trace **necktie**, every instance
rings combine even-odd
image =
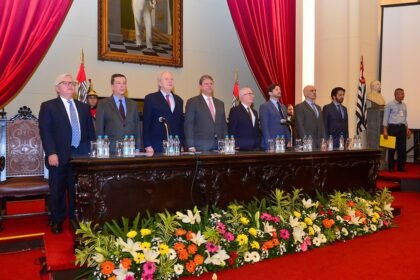
[[[212,99],[210,96],[208,99],[208,103],[209,107],[213,120],[214,122],[215,120],[215,111]]]
[[[170,97],[169,99],[170,95],[168,94],[166,94],[166,100],[168,104],[170,109],[171,109],[171,108]]]
[[[281,107],[280,102],[277,102],[277,106],[280,113],[281,119],[284,119],[284,117]]]
[[[319,113],[314,103],[311,103],[312,108],[317,118],[318,118],[319,114]]]
[[[68,100],[69,105],[70,117],[72,132],[72,136],[71,145],[76,148],[79,146],[80,140],[81,138],[79,125],[75,109],[72,101],[70,100]]]
[[[339,105],[338,103],[337,108],[342,118],[344,119],[344,113],[340,104]]]
[[[247,111],[253,125],[254,125],[251,111],[249,107],[247,107]]]
[[[125,112],[124,107],[122,103],[122,100],[119,100],[119,111],[121,116],[124,121],[125,119]]]

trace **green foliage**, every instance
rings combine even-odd
[[[346,214],[347,210],[347,200],[348,202],[347,196],[346,194],[338,191],[337,190],[334,194],[330,195],[330,205],[339,209],[337,210],[342,214]]]
[[[157,230],[156,235],[160,238],[166,243],[168,243],[176,229],[176,228],[180,226],[180,223],[176,220],[177,216],[176,215],[172,215],[167,211],[163,212],[165,213],[158,213],[156,217],[156,226]]]
[[[285,220],[287,219],[291,212],[290,209],[291,208],[290,201],[290,194],[286,193],[282,190],[278,189],[275,189],[272,193],[269,198],[269,205],[267,208],[272,211],[278,216]]]

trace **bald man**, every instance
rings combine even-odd
[[[325,137],[324,133],[324,129],[322,113],[320,105],[315,104],[315,100],[317,95],[316,91],[316,87],[312,85],[308,85],[304,87],[303,92],[305,99],[302,103],[296,105],[295,110],[295,123],[297,131],[298,137],[303,138],[306,134],[307,136],[311,135],[313,139],[313,148],[319,148],[321,139]]]

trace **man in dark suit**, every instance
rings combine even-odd
[[[262,148],[267,151],[268,147],[268,139],[274,139],[278,136],[284,135],[286,141],[290,141],[290,132],[287,121],[287,110],[284,104],[280,103],[281,95],[281,90],[279,84],[272,84],[268,86],[267,92],[270,97],[268,101],[260,106],[260,121],[262,132],[263,137],[262,142]]]
[[[200,78],[199,83],[200,95],[189,99],[187,102],[186,107],[184,127],[186,147],[192,152],[199,151],[207,151],[217,149],[217,139],[223,139],[228,132],[225,115],[224,104],[221,100],[213,97],[214,81],[210,75],[204,75]]]
[[[84,155],[89,153],[90,149],[90,141],[96,138],[89,106],[73,99],[75,83],[71,75],[67,74],[63,74],[58,76],[55,82],[55,89],[59,96],[56,98],[42,103],[39,115],[39,126],[42,143],[45,152],[47,169],[49,169],[50,205],[52,228],[51,226],[52,233],[57,234],[62,232],[62,224],[66,216],[66,190],[68,199],[68,217],[73,227],[77,225],[75,218],[75,182],[73,170],[70,164],[70,158],[74,155]]]
[[[254,102],[254,98],[255,96],[251,89],[252,88],[242,88],[239,92],[239,98],[242,103],[237,106],[231,108],[229,115],[229,122],[228,126],[229,134],[234,135],[236,147],[237,147],[241,150],[257,150],[259,147],[259,127],[258,116],[257,111],[251,108],[251,107]]]
[[[125,135],[131,136],[132,134],[135,138],[136,144],[136,148],[140,150],[140,128],[138,112],[138,108],[136,102],[125,97],[125,95],[127,88],[127,81],[125,76],[121,74],[113,74],[111,80],[112,96],[104,99],[99,102],[96,115],[96,134],[102,136],[107,135],[110,141],[110,152],[115,153],[115,142],[118,140],[123,140]]]
[[[307,136],[311,135],[313,139],[313,148],[319,148],[320,146],[321,139],[325,137],[324,132],[324,124],[323,124],[321,107],[315,103],[316,95],[316,90],[315,86],[311,85],[304,86],[303,92],[306,99],[301,103],[296,105],[295,110],[295,124],[297,129],[298,137],[303,138],[306,134]]]
[[[323,114],[323,118],[325,131],[326,136],[332,135],[333,139],[333,144],[334,148],[339,148],[339,139],[342,134],[345,140],[348,138],[348,116],[346,107],[342,105],[345,95],[345,89],[340,87],[335,87],[331,92],[332,102],[324,106],[322,110]]]
[[[162,152],[163,148],[162,141],[167,140],[167,136],[163,121],[167,122],[169,130],[168,133],[173,136],[178,135],[182,145],[184,141],[183,112],[183,100],[172,92],[174,85],[173,75],[170,72],[164,71],[158,75],[158,81],[159,91],[157,92],[146,95],[144,104],[143,121],[143,133],[144,145],[146,152],[152,153],[155,152]]]

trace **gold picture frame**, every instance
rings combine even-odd
[[[182,14],[183,0],[98,0],[98,60],[116,61],[127,63],[135,63],[179,67],[183,67],[182,52]]]

